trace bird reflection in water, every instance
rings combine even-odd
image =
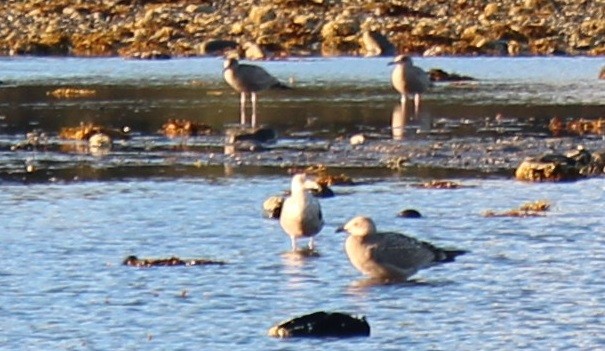
[[[400,105],[395,105],[393,109],[392,115],[391,126],[393,140],[403,140],[405,135],[407,122],[408,123],[406,110]]]
[[[391,122],[392,140],[402,140],[405,138],[410,136],[409,131],[411,130],[417,134],[426,133],[430,133],[432,129],[432,118],[429,112],[424,112],[419,115],[417,115],[415,119],[409,117],[408,109],[405,108],[399,104],[398,104],[393,107]]]

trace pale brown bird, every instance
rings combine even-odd
[[[291,183],[291,195],[285,199],[282,206],[280,217],[280,224],[283,230],[291,237],[292,251],[296,251],[297,247],[296,242],[297,238],[310,238],[309,243],[309,249],[313,251],[314,245],[313,237],[320,232],[324,224],[324,222],[319,201],[307,191],[305,174],[300,173],[293,176]]]
[[[405,109],[406,101],[408,95],[413,95],[414,97],[415,114],[417,115],[419,111],[421,96],[421,94],[425,93],[432,84],[429,76],[425,71],[418,67],[413,65],[412,58],[406,55],[398,55],[393,61],[388,63],[388,65],[395,65],[391,75],[391,81],[393,86],[401,95],[401,101],[402,109]]]
[[[352,265],[364,274],[373,278],[388,280],[405,280],[421,269],[430,267],[440,263],[453,262],[456,256],[462,255],[466,251],[440,249],[429,243],[402,234],[391,232],[377,232],[376,227],[372,219],[358,215],[336,231],[345,231],[350,234],[346,240],[345,246],[346,252]]]
[[[256,94],[257,92],[271,88],[286,89],[290,89],[266,71],[266,70],[259,66],[247,64],[240,64],[236,58],[229,58],[224,61],[223,77],[225,81],[236,91],[240,93],[240,109],[241,125],[246,123],[245,109],[246,99],[246,94],[251,94],[252,111],[251,124],[254,128],[256,124],[256,103],[257,99]]]

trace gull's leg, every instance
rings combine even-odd
[[[292,252],[296,252],[297,249],[296,240],[292,235],[291,238],[291,242]]]
[[[406,99],[406,94],[402,94],[401,97],[400,102],[401,100],[401,109],[403,114],[405,114],[406,108],[406,103],[407,97]]]
[[[420,94],[415,94],[414,98],[415,114],[417,116],[419,112],[420,102],[421,98]]]
[[[240,124],[242,124],[242,125],[246,123],[245,109],[246,99],[246,94],[245,92],[241,92],[240,97]]]
[[[252,109],[251,126],[254,127],[256,126],[256,103],[257,99],[255,91],[251,93]]]

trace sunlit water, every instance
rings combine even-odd
[[[220,79],[221,59],[183,59],[163,61],[133,61],[117,59],[12,58],[0,60],[3,83],[0,87],[1,232],[0,301],[0,348],[10,350],[224,350],[407,349],[422,350],[605,349],[605,279],[601,271],[605,260],[605,232],[602,219],[605,181],[602,177],[562,184],[523,184],[501,176],[458,178],[471,187],[455,190],[418,189],[412,184],[425,180],[385,168],[349,170],[351,176],[365,181],[362,186],[334,187],[336,197],[320,200],[327,223],[317,239],[320,258],[294,259],[288,255],[289,240],[276,221],[261,217],[261,204],[268,196],[280,194],[289,186],[286,166],[264,167],[265,153],[251,153],[248,158],[259,163],[242,166],[222,154],[221,135],[190,140],[186,148],[156,133],[166,118],[189,118],[219,128],[239,120],[238,98]],[[475,77],[477,81],[461,85],[440,84],[426,97],[423,113],[437,119],[492,118],[497,114],[521,119],[560,116],[604,118],[605,84],[595,78],[604,61],[597,58],[417,58],[416,63],[426,69],[434,67]],[[331,137],[361,128],[387,129],[398,96],[390,89],[388,59],[297,59],[259,63],[284,81],[291,80],[296,90],[261,94],[260,120],[277,128],[285,136],[278,142],[296,145],[296,134],[328,130],[327,136],[302,145],[322,148],[332,143]],[[401,231],[440,246],[470,250],[456,262],[422,271],[408,285],[364,286],[364,279],[349,263],[343,250],[344,236],[333,231],[356,214],[370,215],[382,229]],[[266,336],[267,329],[279,321],[319,310],[339,311],[366,316],[372,329],[370,338],[277,340]],[[133,126],[134,138],[100,158],[56,138],[60,127],[77,125],[80,121]],[[128,254],[144,258],[177,257],[225,260],[225,266],[134,268],[120,264]],[[486,210],[504,211],[543,198],[553,206],[542,218],[487,218],[481,215]],[[10,148],[32,128],[40,128],[50,135],[46,149],[14,151]],[[97,96],[80,99],[56,99],[45,94],[57,87],[96,88]],[[425,216],[419,220],[397,219],[396,212],[413,207]],[[292,152],[301,163],[315,162],[295,147]],[[24,164],[35,164],[39,171],[25,177]],[[205,166],[214,159],[219,166]]]
[[[261,218],[261,203],[266,197],[286,189],[288,178],[281,176],[249,178],[235,176],[166,181],[106,182],[66,185],[5,186],[0,194],[2,233],[0,278],[1,342],[5,349],[36,350],[205,349],[312,350],[322,346],[332,349],[389,349],[478,350],[527,349],[600,349],[605,347],[603,323],[605,319],[605,279],[601,273],[605,258],[605,233],[602,222],[605,181],[596,179],[569,184],[522,184],[507,180],[463,180],[470,188],[455,190],[428,190],[411,187],[413,179],[393,178],[357,187],[336,187],[337,197],[321,200],[327,224],[318,237],[319,258],[288,259],[289,241],[275,220]],[[371,215],[382,229],[402,231],[441,246],[470,250],[456,262],[422,271],[409,284],[363,287],[363,277],[350,265],[343,251],[344,236],[334,230],[354,214]],[[318,310],[342,311],[366,316],[372,328],[371,337],[340,340],[276,340],[265,336],[268,328],[279,321]],[[203,257],[228,261],[225,266],[162,267],[145,269],[121,266],[121,260],[132,253],[141,257]],[[503,211],[537,199],[550,200],[553,208],[541,218],[486,218],[481,215],[487,210]],[[425,217],[417,220],[396,218],[394,214],[405,208],[417,208]]]
[[[0,78],[4,84],[0,86],[0,132],[24,132],[35,127],[57,132],[62,127],[89,121],[117,126],[130,125],[135,132],[155,133],[168,118],[184,118],[206,123],[221,129],[225,123],[239,122],[239,97],[222,80],[222,60],[218,58],[180,59],[161,61],[140,61],[119,59],[11,58],[0,60]],[[424,98],[423,113],[434,118],[465,118],[480,119],[502,115],[506,117],[569,117],[599,118],[604,113],[605,81],[596,79],[600,68],[605,62],[599,58],[444,58],[416,58],[415,63],[425,69],[436,68],[473,77],[475,81],[462,84],[438,84]],[[394,105],[398,103],[399,97],[390,84],[389,58],[362,59],[358,58],[337,58],[333,59],[297,59],[258,63],[281,80],[293,86],[294,90],[259,93],[259,120],[282,130],[302,129],[312,118],[318,128],[340,128],[357,124],[387,126]],[[57,99],[46,94],[58,87],[93,88],[98,93],[91,97],[72,99]]]

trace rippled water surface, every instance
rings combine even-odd
[[[513,349],[600,349],[604,347],[605,285],[602,269],[605,259],[605,232],[602,225],[604,180],[596,179],[570,184],[522,184],[507,180],[464,180],[470,188],[455,190],[428,190],[411,187],[413,179],[390,177],[356,187],[335,187],[337,197],[320,200],[328,223],[318,237],[320,257],[303,259],[288,257],[289,240],[276,221],[260,217],[260,204],[269,195],[278,194],[288,186],[284,176],[244,177],[235,175],[172,181],[100,182],[66,185],[5,186],[0,194],[2,231],[0,281],[3,287],[0,302],[2,315],[0,341],[8,349],[35,350],[141,349],[172,350],[210,349],[214,350],[245,349],[379,349],[490,350]],[[361,213],[372,216],[383,230],[398,230],[442,246],[471,250],[454,263],[421,271],[409,285],[364,286],[362,277],[349,263],[343,251],[344,236],[333,231],[351,216]],[[318,310],[334,310],[366,315],[372,329],[371,337],[340,340],[276,340],[264,335],[269,327],[281,320]],[[122,266],[121,260],[132,253],[141,257],[203,257],[228,261],[224,266],[165,267],[144,269]],[[480,215],[487,209],[503,211],[537,199],[548,199],[554,207],[542,218],[487,218]],[[413,221],[394,217],[403,208],[417,208],[425,218]]]
[[[597,177],[572,183],[528,184],[512,180],[510,169],[489,173],[446,173],[420,169],[413,172],[376,167],[371,153],[348,145],[348,135],[369,129],[374,143],[383,142],[389,147],[422,148],[444,141],[420,133],[391,141],[391,118],[399,98],[389,85],[388,59],[307,59],[258,63],[296,88],[286,92],[268,92],[260,95],[259,119],[279,131],[278,152],[246,152],[242,155],[224,155],[222,127],[239,120],[239,98],[221,81],[221,59],[181,59],[162,61],[133,61],[118,59],[0,58],[0,92],[0,257],[0,346],[8,350],[240,350],[395,350],[408,349],[421,350],[596,350],[605,348],[605,232],[603,225],[605,178]],[[421,120],[493,120],[496,115],[521,121],[546,121],[554,116],[592,118],[605,117],[605,82],[595,79],[604,60],[596,58],[418,58],[415,63],[426,69],[436,67],[478,79],[464,84],[439,84],[425,97]],[[438,245],[471,251],[456,262],[422,271],[407,285],[369,285],[350,264],[343,250],[344,236],[333,231],[357,213],[372,216],[380,229],[400,231]],[[337,196],[320,200],[327,223],[317,238],[320,257],[298,258],[288,254],[290,243],[277,221],[261,217],[261,205],[268,196],[281,194],[290,184],[287,166],[315,164],[336,155],[345,159],[333,161],[361,185],[332,187]],[[338,311],[367,316],[372,334],[369,338],[276,340],[265,335],[269,327],[283,320],[319,310]],[[86,145],[58,139],[58,129],[84,122],[133,127],[133,139],[115,144],[109,155],[91,155]],[[165,138],[157,131],[168,118],[184,118],[206,123],[220,131],[216,135],[179,140]],[[221,266],[135,268],[121,265],[128,254],[146,258],[177,257],[223,260],[228,264]],[[487,218],[481,214],[488,210],[504,211],[541,198],[553,205],[541,218]],[[530,134],[505,135],[514,141],[529,137],[552,141],[552,146],[589,143],[591,148],[603,147],[602,136],[551,140],[544,125]],[[468,187],[454,190],[420,189],[413,184],[437,177],[452,177]],[[57,99],[46,94],[58,87],[95,89],[96,95],[77,99]],[[28,131],[40,128],[48,137],[43,146],[14,149]],[[470,136],[452,142],[469,146],[481,140],[496,148],[500,137]],[[397,218],[396,213],[407,208],[417,208],[425,217],[418,220]],[[455,155],[436,151],[436,163],[455,160]]]

